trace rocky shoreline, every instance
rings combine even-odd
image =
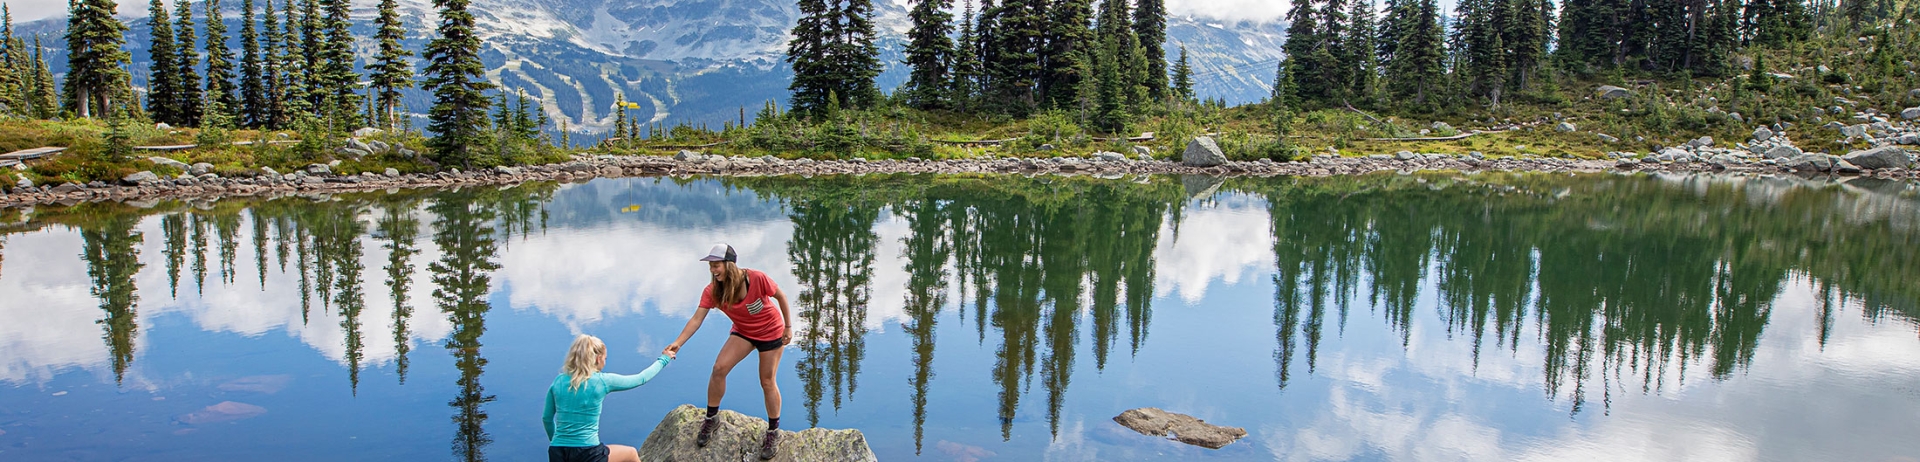
[[[1189,154],[1186,162],[1132,159],[1116,153],[1097,153],[1093,157],[964,159],[958,160],[863,160],[820,161],[801,159],[723,157],[683,151],[677,156],[577,156],[569,162],[537,166],[505,167],[463,172],[457,169],[429,174],[403,174],[390,170],[384,174],[335,175],[324,163],[287,175],[267,171],[251,177],[222,177],[209,173],[164,179],[150,172],[139,172],[119,184],[64,184],[53,187],[18,187],[0,195],[0,208],[112,201],[147,207],[161,200],[338,193],[406,188],[436,188],[499,185],[544,181],[581,181],[597,178],[711,175],[740,176],[883,174],[1021,174],[1082,175],[1115,179],[1133,175],[1282,176],[1356,175],[1382,171],[1600,172],[1605,171],[1705,172],[1741,174],[1847,175],[1906,180],[1920,179],[1920,170],[1912,169],[1912,154],[1899,147],[1876,148],[1873,159],[1905,160],[1866,169],[1847,160],[1858,158],[1808,154],[1786,159],[1756,158],[1721,154],[1704,156],[1677,149],[1641,156],[1609,155],[1617,159],[1504,158],[1412,153],[1358,157],[1316,156],[1302,162],[1275,162],[1268,160],[1237,162],[1197,160],[1208,156]]]

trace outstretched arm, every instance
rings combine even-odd
[[[682,333],[668,346],[663,350],[663,354],[668,356],[677,357],[677,352],[684,343],[691,338],[694,333],[698,331],[710,310],[709,308],[700,308],[689,320],[683,329]]]
[[[663,353],[650,367],[638,374],[632,375],[606,374],[601,375],[607,380],[610,392],[630,390],[648,382],[660,372],[673,358]]]

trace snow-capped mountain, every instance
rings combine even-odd
[[[549,115],[579,133],[604,133],[615,119],[614,102],[622,96],[643,106],[628,113],[642,121],[719,124],[753,112],[769,100],[785,103],[791,74],[784,61],[789,31],[799,14],[793,0],[475,0],[472,6],[484,44],[482,58],[489,80],[512,92],[522,91],[544,104]],[[1286,27],[1279,23],[1229,22],[1203,18],[1169,17],[1168,58],[1171,62],[1181,45],[1187,46],[1199,96],[1237,103],[1259,100],[1269,94]],[[887,66],[878,82],[884,90],[903,84],[907,73],[901,52],[910,23],[903,3],[876,1],[882,59]],[[417,51],[426,44],[438,23],[430,0],[400,0],[399,7],[409,35],[405,45]],[[64,69],[63,17],[19,25],[17,34],[41,34],[57,73]],[[374,54],[374,0],[359,0],[353,10],[357,54],[363,61]],[[146,18],[129,18],[128,48],[132,51],[135,86],[146,82],[148,30]],[[423,114],[431,103],[430,95],[415,88],[402,100],[405,110]],[[227,2],[230,39],[238,41],[238,2]]]

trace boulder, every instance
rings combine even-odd
[[[1773,138],[1774,133],[1770,128],[1762,126],[1755,129],[1752,135],[1752,141],[1756,143],[1768,141]]]
[[[1696,148],[1711,147],[1714,143],[1714,139],[1709,136],[1704,136],[1702,137],[1691,141],[1687,144],[1691,148]]]
[[[66,194],[86,190],[85,186],[74,183],[64,183],[52,188],[51,192],[57,194]]]
[[[370,148],[370,152],[375,153],[390,152],[392,146],[384,142],[376,140],[367,140],[366,145]]]
[[[1839,129],[1844,137],[1851,138],[1857,138],[1866,136],[1868,126],[1864,124],[1844,126]]]
[[[1911,107],[1903,110],[1900,114],[1901,118],[1907,120],[1911,120],[1920,119],[1920,107]]]
[[[1448,123],[1437,121],[1430,125],[1431,130],[1438,132],[1458,131]]]
[[[1852,152],[1842,157],[1843,160],[1860,168],[1868,169],[1911,168],[1912,162],[1906,149],[1895,146],[1886,146],[1878,148]]]
[[[1151,148],[1147,146],[1133,146],[1132,149],[1136,157],[1137,157],[1143,160],[1151,160]]]
[[[1394,156],[1395,160],[1406,161],[1413,160],[1417,158],[1415,154],[1410,151],[1398,151]]]
[[[353,131],[352,135],[357,138],[363,138],[378,135],[384,132],[380,129],[367,127]]]
[[[1224,164],[1227,160],[1215,141],[1211,137],[1201,136],[1193,139],[1186,148],[1182,155],[1182,164],[1187,166],[1200,167],[1211,167]]]
[[[756,460],[760,444],[767,425],[765,421],[725,409],[715,417],[719,423],[706,448],[696,447],[694,439],[703,420],[704,411],[691,405],[681,405],[670,412],[653,430],[638,449],[641,460],[653,462],[710,462]],[[780,438],[773,461],[878,461],[860,431],[812,428],[798,432],[779,430]]]
[[[507,175],[516,175],[520,173],[520,170],[516,168],[507,166],[494,166],[494,171],[500,174]]]
[[[141,171],[123,177],[121,181],[125,184],[138,186],[142,184],[159,180],[159,176],[150,171]]]
[[[183,162],[164,157],[155,156],[147,159],[151,162],[154,163],[156,167],[169,167],[180,170],[184,172],[190,170],[190,166]]]
[[[1094,160],[1114,162],[1127,160],[1126,159],[1125,155],[1113,152],[1100,151],[1093,154]]]
[[[1602,133],[1603,134],[1598,134],[1598,138],[1602,140],[1603,142],[1611,144],[1616,143],[1620,140],[1616,137],[1612,136]]]
[[[372,151],[348,147],[340,149],[339,152],[341,154],[357,160],[358,159],[371,155]]]
[[[1840,174],[1858,174],[1864,172],[1860,167],[1841,159],[1835,159],[1833,162],[1832,172]]]
[[[1043,144],[1036,148],[1040,151],[1052,151],[1057,149],[1056,145],[1050,144]]]
[[[260,172],[265,175],[279,177],[280,175],[278,172],[270,167],[261,167]]]
[[[159,131],[169,131],[174,128],[168,124],[162,122],[155,124],[155,129]]]
[[[1164,437],[1187,444],[1214,449],[1219,449],[1247,435],[1245,428],[1214,425],[1188,415],[1165,411],[1157,408],[1148,407],[1127,410],[1112,419],[1116,422],[1143,435]]]
[[[382,174],[388,177],[397,177],[401,174],[397,169],[393,168],[386,168]]]
[[[417,156],[416,152],[406,148],[402,147],[397,150],[397,152],[402,158],[411,159]]]
[[[1596,93],[1600,98],[1609,100],[1622,98],[1630,96],[1634,93],[1626,88],[1609,85],[1603,85],[1597,88]]]
[[[1569,122],[1561,122],[1555,126],[1556,131],[1565,133],[1577,131],[1577,127],[1573,123]]]
[[[1767,149],[1763,154],[1763,156],[1770,159],[1789,159],[1801,156],[1804,152],[1800,149],[1793,146],[1777,146]]]
[[[192,164],[188,170],[189,173],[196,176],[208,174],[213,170],[214,166],[211,163],[198,163]]]
[[[16,176],[17,180],[14,186],[18,189],[32,188],[36,186],[32,180],[23,175]]]
[[[325,175],[331,173],[331,165],[327,164],[320,164],[316,163],[311,165],[306,168],[306,173],[313,175]]]
[[[1782,165],[1794,170],[1805,171],[1816,171],[1823,172],[1832,170],[1833,166],[1833,157],[1824,154],[1814,153],[1807,153],[1795,158],[1780,162]]]
[[[681,150],[676,154],[674,158],[676,161],[697,162],[704,160],[704,156],[700,153],[688,150]]]

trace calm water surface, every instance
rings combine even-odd
[[[1920,197],[1909,183],[1694,176],[1380,175],[1333,179],[1085,178],[874,176],[851,178],[629,179],[462,190],[151,204],[103,204],[0,211],[0,460],[541,460],[545,442],[539,419],[543,394],[575,332],[607,340],[610,371],[636,373],[676,334],[692,311],[708,273],[697,259],[716,240],[737,246],[744,266],[765,270],[795,298],[798,337],[781,368],[785,427],[860,428],[883,460],[1913,460],[1920,457]],[[717,315],[653,384],[608,399],[602,439],[637,445],[671,407],[703,401],[706,373],[728,329]],[[1123,409],[1154,406],[1249,430],[1249,438],[1212,452],[1134,434],[1109,420]],[[763,415],[751,366],[735,371],[724,408]]]

